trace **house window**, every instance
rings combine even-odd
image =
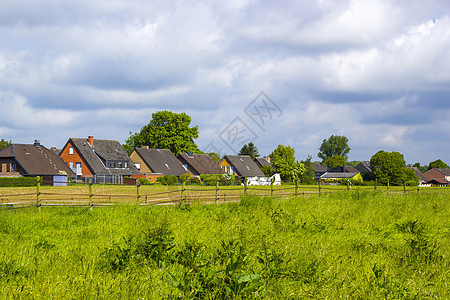
[[[140,163],[135,163],[136,168],[137,168],[139,171],[141,167]]]
[[[109,168],[115,168],[115,163],[113,162],[109,162]]]
[[[81,162],[77,162],[76,165],[76,175],[82,175],[82,171]]]
[[[74,150],[73,147],[69,147],[69,154],[72,155],[74,154]]]
[[[120,162],[118,162],[118,168],[122,168],[122,163]]]
[[[11,165],[11,169],[12,171],[16,171],[16,163],[12,163]]]

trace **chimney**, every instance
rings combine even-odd
[[[265,157],[265,158],[270,164],[270,160],[271,160],[269,156]]]
[[[142,145],[142,148],[145,149],[149,149],[149,146],[147,145]]]
[[[40,140],[36,139],[34,141],[34,146],[40,146]]]
[[[94,137],[92,136],[88,136],[88,141],[91,146],[95,145],[94,144]]]

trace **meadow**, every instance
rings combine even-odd
[[[139,206],[135,204],[125,204],[102,207],[44,207],[39,211],[34,207],[0,212],[0,299],[58,299],[62,298],[85,299],[333,299],[340,298],[363,299],[448,299],[450,276],[450,214],[448,193],[406,193],[390,194],[370,191],[344,190],[320,196],[277,198],[246,195],[240,202],[215,205],[202,205],[198,202],[169,206]]]

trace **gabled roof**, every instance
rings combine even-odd
[[[162,173],[160,174],[179,176],[184,174],[188,172],[184,168],[180,162],[173,154],[169,149],[153,149],[141,148],[137,148],[134,150],[152,171],[154,173]]]
[[[271,164],[267,159],[260,157],[256,157],[258,158],[254,158],[255,163],[257,164],[259,168],[262,168],[264,166],[271,166]]]
[[[368,173],[372,172],[372,171],[368,163],[363,161],[364,162],[361,162],[355,167],[359,172],[364,173]]]
[[[431,180],[428,182],[433,184],[434,183],[447,185],[448,183],[448,181],[444,179],[443,179],[436,178]]]
[[[319,177],[325,179],[344,178],[351,178],[357,175],[360,172],[353,173],[355,172],[328,172]]]
[[[224,174],[224,171],[220,168],[219,164],[214,161],[209,155],[205,154],[180,153],[177,157],[179,161],[183,164],[185,162],[190,165],[191,168],[195,170],[197,174],[201,175],[202,174]]]
[[[422,181],[426,181],[427,179],[421,171],[416,167],[407,167],[410,169],[414,170],[418,178]]]
[[[243,177],[265,176],[265,175],[251,157],[246,155],[227,155],[222,158],[222,160],[225,159],[229,162],[229,164],[233,166],[238,176]]]
[[[314,172],[319,173],[325,173],[327,171],[327,167],[324,165],[317,163],[312,163],[313,165]]]
[[[357,173],[361,172],[354,167],[350,166],[339,166],[328,170],[328,172],[335,173],[343,172],[344,173]]]
[[[439,171],[440,172],[445,176],[450,176],[450,168],[436,168],[435,170]]]
[[[139,172],[119,142],[115,140],[111,140],[93,139],[93,146],[89,143],[88,139],[80,138],[70,138],[68,142],[72,141],[76,149],[88,165],[95,175],[117,175],[128,176]],[[124,161],[128,164],[126,168],[110,168],[105,165],[108,161]]]
[[[66,172],[69,177],[75,176],[74,174],[61,158],[45,147],[41,145],[19,144],[11,144],[0,152],[0,158],[13,158],[20,166],[23,171],[29,176],[54,175],[59,175],[61,171]]]

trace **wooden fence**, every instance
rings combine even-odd
[[[324,185],[320,181],[315,185],[301,185],[300,182],[286,183],[277,186],[273,184],[266,186],[247,186],[246,180],[226,186],[220,185],[218,181],[214,185],[207,186],[191,184],[184,182],[174,186],[149,185],[123,186],[116,185],[80,184],[63,187],[53,187],[43,186],[42,178],[37,177],[34,185],[30,187],[9,187],[4,182],[0,188],[0,210],[4,210],[30,207],[59,206],[86,206],[90,207],[107,206],[128,203],[134,203],[142,206],[149,205],[168,205],[197,203],[208,204],[215,204],[237,202],[244,196],[257,196],[277,198],[300,197],[307,197],[313,195],[322,195],[336,192],[351,191],[376,191],[389,194],[408,193],[449,192],[449,188],[423,187],[393,186],[387,182],[382,185],[376,184],[372,186],[360,186]]]

